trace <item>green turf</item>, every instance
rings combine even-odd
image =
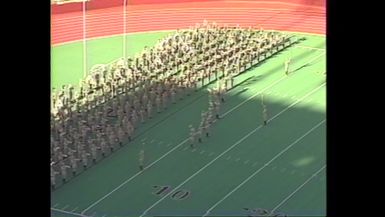
[[[83,76],[83,42],[76,42],[74,43],[66,44],[52,47],[51,52],[51,87],[58,88],[65,84],[72,84],[77,85]],[[123,52],[122,48],[123,44],[123,40],[122,36],[112,37],[88,40],[86,48],[87,54],[87,69],[89,70],[93,66],[97,64],[105,64],[115,60],[123,56]],[[152,46],[160,39],[171,32],[156,32],[154,33],[146,33],[127,35],[127,55],[132,56],[142,50],[146,46]]]
[[[292,47],[269,59],[236,78],[235,82],[237,86],[228,92],[221,113],[226,115],[214,125],[210,138],[204,139],[204,143],[193,150],[188,147],[188,143],[180,144],[188,137],[188,124],[197,125],[200,121],[200,112],[208,107],[207,91],[204,89],[183,100],[140,127],[135,140],[75,178],[52,193],[52,205],[59,209],[65,207],[66,211],[80,212],[134,175],[138,172],[138,155],[142,138],[146,140],[146,165],[150,164],[168,152],[166,156],[144,172],[131,180],[85,213],[89,215],[110,217],[139,216],[144,210],[157,203],[147,214],[152,215],[188,214],[200,216],[260,168],[292,143],[326,118],[325,111],[325,87],[321,87],[315,92],[302,100],[304,96],[325,82],[325,76],[316,72],[322,72],[326,69],[324,51],[297,47]],[[224,215],[243,216],[247,214],[243,207],[272,209],[289,195],[315,172],[325,164],[326,135],[324,123],[265,167],[212,210],[211,214]],[[310,181],[277,210],[293,215],[326,215],[326,186],[323,171]],[[153,185],[166,185],[192,191],[187,199],[179,201],[166,196],[161,202],[162,197],[153,194]],[[265,127],[258,128],[262,122],[261,103],[259,93],[262,89],[270,118],[281,113]],[[325,46],[325,38],[317,36],[306,36],[306,40],[297,45],[322,48]],[[286,77],[283,72],[283,61],[291,55],[293,75]],[[240,143],[239,141],[254,129],[258,129]],[[75,215],[62,215],[54,211],[52,216],[77,216]],[[312,63],[305,64],[318,56]],[[154,36],[153,43],[158,39]],[[297,102],[294,106],[287,108]]]

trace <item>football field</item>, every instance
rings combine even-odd
[[[123,147],[108,156],[55,190],[51,193],[51,213],[53,217],[75,216],[92,217],[172,216],[326,216],[326,48],[324,36],[296,34],[305,39],[263,61],[235,78],[234,87],[227,92],[220,113],[220,119],[215,122],[209,135],[193,149],[188,142],[190,124],[194,126],[199,125],[202,111],[207,111],[209,102],[207,88],[216,86],[215,82],[181,100],[139,127],[132,142],[126,142]],[[82,75],[82,46],[80,42],[52,47],[52,87],[57,88],[64,84],[77,84]],[[87,68],[95,64],[111,62],[122,55],[121,36],[89,40],[88,45]],[[170,32],[128,34],[128,54],[132,56],[140,51],[146,46],[151,46]],[[142,147],[145,151],[145,171],[139,172],[138,155]],[[262,96],[268,112],[268,124],[264,127],[261,102]],[[292,61],[290,66],[291,72],[287,77],[284,72],[284,61],[290,57]]]

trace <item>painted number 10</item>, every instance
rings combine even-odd
[[[176,200],[182,200],[187,198],[190,193],[189,191],[184,189],[181,189],[174,192],[170,195],[171,199]],[[172,187],[170,186],[162,186],[154,185],[153,187],[155,190],[156,191],[152,193],[159,196],[163,196],[168,194],[172,189]]]
[[[249,217],[264,217],[262,216],[271,217],[288,217],[288,215],[283,213],[274,213],[265,209],[257,208],[244,208],[244,210],[246,210],[248,214],[246,215]]]

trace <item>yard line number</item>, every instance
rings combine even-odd
[[[167,186],[154,185],[153,187],[155,191],[153,192],[152,193],[158,196],[164,197],[163,196],[172,190],[172,188],[173,187],[165,185]],[[170,196],[171,199],[176,200],[183,200],[187,198],[190,194],[190,191],[189,191],[185,189],[182,189],[178,190],[172,194]]]

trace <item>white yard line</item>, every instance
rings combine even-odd
[[[86,212],[93,207],[109,196],[113,193],[132,180],[136,177],[142,173],[138,172],[126,180],[121,184],[105,195],[93,203],[81,212],[82,214]],[[229,110],[220,117],[224,117],[233,111],[241,106],[245,103],[249,101],[256,96],[275,85],[286,78],[287,77],[282,77],[261,90],[259,91],[255,94],[245,100],[241,103]],[[146,169],[152,166],[161,160],[175,150],[184,144],[190,139],[188,138],[184,140],[169,151],[153,162],[149,165],[144,168],[145,169]]]
[[[288,77],[284,76],[279,79],[275,81],[256,93],[245,100],[231,109],[224,113],[221,117],[224,117],[232,112],[238,108],[258,95],[262,93],[268,89],[274,86],[286,78]],[[142,173],[138,172],[126,180],[121,184],[105,195],[90,205],[85,209],[81,212],[83,214],[90,209],[96,205],[116,191],[129,182]],[[172,152],[184,144],[189,140],[189,137],[188,137],[169,151],[153,162],[144,168],[145,169],[146,169],[154,165],[162,159],[167,156]],[[317,59],[320,56],[316,56]],[[313,61],[314,57],[311,61]]]
[[[54,208],[51,208],[51,210],[52,210],[63,213],[68,214],[69,214],[76,216],[85,217],[89,217],[91,216],[87,216],[83,214],[76,213],[63,210]]]
[[[297,143],[325,122],[325,120],[323,120],[309,130],[307,132],[292,143],[276,155],[269,161],[266,163],[260,168],[252,174],[237,186],[231,191],[227,194],[211,207],[209,208],[203,216],[204,217],[210,214],[211,211],[215,208],[222,202],[237,190],[241,187],[247,182],[271,163],[280,156]]]
[[[241,143],[247,138],[257,131],[258,130],[264,126],[262,125],[261,125],[251,131],[246,135],[239,140],[216,157],[211,161],[204,166],[193,174],[180,184],[171,191],[165,195],[144,211],[140,217],[143,217],[150,210],[166,198],[171,194],[175,192],[180,187],[196,176],[198,174],[213,163],[218,159],[228,152]],[[268,120],[271,121],[304,99],[312,94],[325,85],[325,83],[323,83],[323,84],[314,89],[287,107],[277,114],[272,117],[272,118]]]
[[[317,171],[302,184],[288,196],[283,200],[274,208],[271,210],[270,214],[274,213],[274,212],[288,200],[297,192],[302,188],[310,181],[319,173],[324,169],[325,169],[326,165],[325,165],[322,167]]]
[[[294,48],[300,48],[304,49],[319,50],[323,51],[327,50],[323,48],[318,48],[306,46],[295,45],[297,46],[294,46]]]

